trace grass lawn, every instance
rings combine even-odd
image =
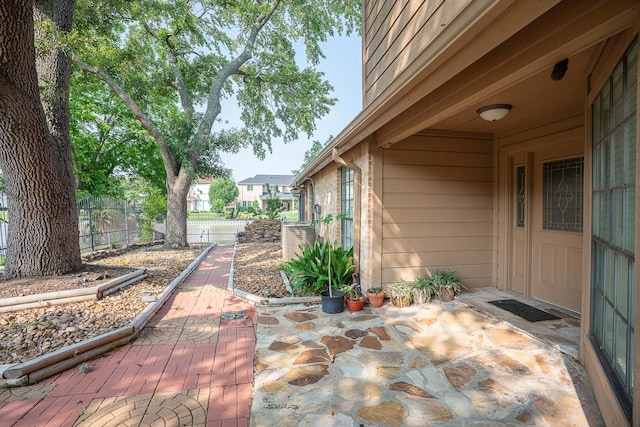
[[[219,213],[205,212],[189,212],[187,219],[196,221],[199,220],[225,220],[224,215]],[[286,220],[298,220],[298,210],[285,212],[280,213],[279,217],[280,219],[284,218]]]

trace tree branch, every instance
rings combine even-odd
[[[160,131],[140,108],[137,104],[117,82],[101,68],[86,63],[73,54],[72,59],[82,70],[96,75],[106,84],[107,84],[132,112],[137,119],[155,140],[159,148],[168,173],[172,172],[174,176],[166,177],[172,182],[177,176],[179,171],[176,168],[176,163],[171,152]]]
[[[143,20],[142,23],[146,31],[162,46],[169,58],[169,66],[174,76],[182,106],[187,115],[189,121],[193,116],[194,109],[192,100],[185,85],[183,76],[177,65],[177,61],[173,51],[174,47],[170,42],[170,35],[163,39],[149,26],[147,22]]]
[[[194,136],[196,142],[201,139],[210,132],[214,122],[221,110],[220,98],[225,81],[233,75],[238,73],[242,65],[252,58],[254,48],[257,37],[263,28],[269,21],[275,12],[281,4],[281,0],[276,0],[269,11],[257,19],[250,33],[244,48],[242,52],[233,60],[219,71],[210,88],[207,100],[207,107],[199,126]]]

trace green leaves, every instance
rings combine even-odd
[[[350,282],[354,267],[352,260],[353,248],[346,250],[340,246],[333,245],[328,242],[315,241],[314,246],[300,247],[301,254],[285,263],[285,270],[291,281],[291,285],[294,295],[316,295],[328,288],[330,274],[332,286],[339,289]],[[329,268],[329,256],[331,260]]]
[[[186,209],[186,202],[179,202],[188,189],[188,180],[175,177],[218,176],[228,175],[219,158],[222,151],[233,152],[250,145],[258,158],[264,158],[274,138],[281,138],[286,142],[295,141],[301,132],[311,136],[316,127],[316,121],[328,113],[336,101],[331,95],[333,88],[314,67],[323,56],[321,45],[331,34],[358,32],[360,24],[360,1],[344,0],[232,0],[228,1],[210,0],[77,0],[75,33],[66,40],[76,62],[83,70],[99,75],[128,107],[158,145],[169,185],[181,186],[169,190],[169,205]],[[219,120],[223,99],[234,96],[241,111],[242,130],[228,129]],[[296,55],[301,45],[305,55]],[[117,127],[136,128],[126,123]],[[103,114],[99,105],[93,112]],[[170,221],[182,215],[169,215]],[[101,128],[111,132],[114,126]],[[170,224],[168,230],[179,229]]]
[[[224,179],[219,179],[212,182],[209,188],[209,202],[212,207],[212,211],[217,212],[222,212],[223,208],[237,198],[238,194],[239,194],[238,189],[234,181],[228,178]]]

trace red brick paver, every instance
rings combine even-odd
[[[0,391],[0,418],[2,426],[103,426],[151,424],[205,426],[248,426],[249,420],[253,380],[253,358],[256,340],[255,329],[257,314],[254,306],[226,293],[233,249],[232,245],[214,247],[196,269],[183,282],[159,311],[137,340],[88,363],[94,368],[88,374],[72,369],[35,385]],[[245,318],[220,319],[223,312],[245,310]]]

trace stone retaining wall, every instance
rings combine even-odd
[[[276,242],[281,240],[281,220],[257,220],[245,226],[245,230],[243,233],[239,233],[238,238],[238,243],[265,242]]]

